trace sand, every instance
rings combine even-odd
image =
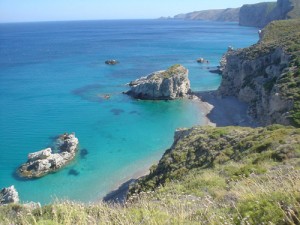
[[[235,97],[231,96],[225,97],[221,97],[217,95],[216,91],[211,91],[209,92],[200,92],[194,93],[200,100],[201,107],[208,111],[206,115],[208,121],[206,125],[213,125],[218,127],[229,126],[255,127],[260,126],[257,122],[247,114],[248,105],[245,103],[240,101]]]
[[[240,101],[235,97],[230,96],[228,97],[222,97],[218,96],[216,91],[211,91],[209,92],[199,92],[193,93],[192,99],[195,101],[198,101],[204,116],[206,117],[205,125],[221,127],[226,126],[235,126],[252,127],[256,127],[260,125],[252,119],[247,113],[248,105]],[[142,169],[136,173],[124,183],[120,184],[118,188],[112,191],[103,198],[103,202],[110,202],[123,204],[126,200],[126,196],[129,190],[129,186],[139,178],[148,174],[150,169]]]

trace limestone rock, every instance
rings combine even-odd
[[[20,166],[17,171],[20,176],[28,178],[36,178],[41,177],[51,172],[53,172],[61,168],[67,164],[75,157],[78,143],[79,143],[78,139],[76,138],[74,134],[66,134],[68,133],[62,135],[57,139],[56,144],[58,147],[58,152],[52,154],[52,149],[48,148],[37,152],[31,153],[28,156],[28,161]]]
[[[18,193],[15,188],[14,186],[11,186],[7,188],[3,188],[0,193],[0,205],[12,203],[18,203],[19,201],[19,197]]]
[[[174,99],[187,96],[190,90],[190,82],[188,78],[188,70],[181,65],[174,65],[167,70],[154,72],[145,77],[143,77],[131,82],[130,82],[129,86],[132,88],[125,94],[128,94],[135,98],[142,99],[150,99],[154,100],[167,99],[171,100]]]
[[[256,57],[249,57],[247,55],[251,49],[243,49],[227,52],[225,56],[223,73],[222,74],[222,81],[218,90],[219,96],[235,96],[240,100],[249,104],[249,114],[256,118],[261,125],[269,125],[275,123],[287,125],[291,124],[288,118],[288,113],[293,107],[293,101],[285,98],[280,93],[280,91],[276,84],[276,82],[282,75],[289,65],[290,57],[282,48],[278,47],[272,51]]]
[[[43,150],[37,152],[31,153],[28,155],[28,160],[32,161],[40,159],[44,159],[48,158],[51,154],[52,151],[51,148],[47,148]]]

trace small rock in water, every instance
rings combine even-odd
[[[107,60],[106,59],[105,64],[110,65],[115,65],[119,63],[117,60],[111,59],[112,60]]]
[[[17,172],[19,176],[27,178],[36,178],[44,176],[49,173],[56,171],[64,166],[70,162],[75,156],[77,148],[79,142],[74,133],[70,134],[66,133],[59,136],[56,142],[56,145],[58,149],[58,153],[53,153],[51,148],[44,149],[33,153],[29,153],[27,162],[23,164],[18,168]]]
[[[198,58],[197,61],[199,63],[209,63],[209,61],[203,58]]]

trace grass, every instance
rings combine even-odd
[[[300,224],[300,197],[299,193],[300,179],[300,171],[291,167],[289,168],[279,166],[264,175],[255,175],[237,180],[229,180],[222,174],[222,167],[215,171],[205,170],[201,172],[194,170],[180,182],[176,181],[171,182],[164,186],[159,188],[154,192],[144,192],[130,198],[125,206],[101,203],[95,204],[85,204],[73,202],[57,202],[51,205],[45,206],[40,209],[29,210],[19,205],[0,206],[0,218],[1,224],[62,224],[66,225],[71,224],[164,224],[268,224]]]
[[[185,69],[182,65],[178,64],[175,64],[173,65],[163,72],[158,75],[153,77],[153,79],[157,79],[160,78],[164,79],[168,79],[178,74],[183,74],[187,73],[187,69]]]
[[[297,0],[289,0],[292,2],[293,8],[288,14],[287,16],[289,19],[293,19],[298,18],[300,17],[300,2]]]
[[[20,205],[9,205],[0,207],[0,224],[41,224],[45,225],[56,224],[176,224],[300,224],[300,130],[292,127],[286,127],[275,125],[264,128],[250,128],[228,127],[224,128],[196,127],[190,130],[189,134],[178,140],[171,149],[167,150],[157,166],[153,166],[150,174],[146,179],[142,179],[133,187],[125,205],[102,203],[85,204],[77,202],[61,201],[35,209],[30,209]]]

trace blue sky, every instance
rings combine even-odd
[[[82,20],[107,19],[133,19],[156,18],[163,16],[173,16],[180,13],[209,9],[217,9],[233,7],[238,7],[244,4],[250,4],[264,1],[262,0],[232,0],[228,1],[224,0],[0,0],[0,22],[17,22],[40,21]]]

